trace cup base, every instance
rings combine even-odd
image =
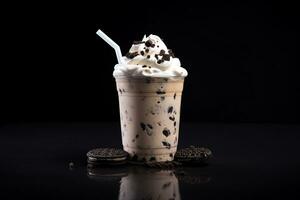
[[[173,161],[175,153],[176,153],[177,147],[172,147],[169,149],[164,148],[152,149],[139,149],[123,146],[123,148],[129,155],[129,160],[133,162],[151,163],[156,162],[160,162]]]

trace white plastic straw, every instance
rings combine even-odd
[[[120,64],[122,63],[122,54],[119,46],[112,40],[103,32],[99,29],[96,33],[98,35],[111,46],[115,50],[119,65]]]

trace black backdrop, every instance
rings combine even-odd
[[[1,122],[22,122],[115,121],[119,120],[117,94],[112,73],[116,59],[113,50],[94,33],[99,27],[119,44],[124,55],[130,47],[132,41],[141,39],[143,35],[152,33],[161,36],[169,48],[173,49],[175,53],[189,73],[186,81],[183,98],[182,121],[225,122],[254,122],[299,123],[299,87],[296,69],[299,65],[298,29],[299,13],[295,5],[287,2],[274,3],[261,1],[258,3],[249,3],[195,2],[156,4],[148,2],[119,2],[113,13],[108,12],[111,5],[98,2],[91,13],[70,9],[54,12],[47,11],[42,22],[28,20],[26,27],[33,34],[24,32],[30,38],[16,47],[25,54],[17,58],[18,64],[25,62],[27,67],[11,68],[12,77],[2,96],[4,100],[1,116]],[[34,50],[25,49],[24,45],[32,45]]]
[[[14,2],[15,20],[7,15],[3,19],[9,26],[1,29],[1,33],[12,32],[9,37],[2,37],[1,49],[0,94],[0,156],[3,161],[0,166],[0,188],[5,192],[0,196],[18,196],[41,199],[67,198],[78,199],[115,199],[120,191],[119,180],[109,182],[110,177],[105,175],[103,182],[88,179],[86,168],[86,152],[92,148],[108,146],[121,147],[120,128],[116,123],[97,123],[103,121],[119,121],[117,93],[112,75],[113,67],[116,62],[114,51],[95,34],[99,27],[121,45],[123,54],[130,48],[132,41],[141,39],[143,35],[152,33],[161,36],[180,59],[184,67],[189,71],[184,90],[182,112],[181,136],[179,147],[193,145],[206,146],[212,150],[214,155],[211,165],[205,168],[183,169],[188,177],[194,172],[202,178],[212,177],[209,183],[188,185],[179,179],[180,191],[183,199],[191,199],[200,193],[206,199],[245,199],[245,197],[266,197],[286,199],[288,195],[297,195],[299,179],[299,126],[292,124],[218,124],[218,122],[299,123],[299,76],[297,72],[299,65],[299,7],[285,0],[279,3],[262,1],[247,3],[224,3],[220,1],[204,1],[193,3],[187,1],[167,3],[148,1],[124,1],[120,2],[109,0],[91,4],[87,11],[84,4],[74,5],[75,1],[67,5],[46,3],[32,4],[28,2],[18,10],[19,3]],[[74,171],[68,168],[70,161],[75,163]],[[190,121],[211,123],[188,123]],[[79,122],[97,122],[84,124]],[[110,12],[112,6],[115,12]]]

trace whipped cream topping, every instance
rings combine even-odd
[[[123,76],[130,76],[153,77],[176,77],[174,76],[186,77],[188,73],[185,69],[181,67],[181,64],[179,59],[175,57],[175,56],[171,49],[168,49],[160,37],[151,34],[147,38],[145,35],[142,41],[134,41],[132,46],[126,56],[122,57],[122,64],[117,64],[114,69],[113,75],[114,77]]]

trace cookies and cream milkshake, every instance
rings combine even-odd
[[[131,160],[135,161],[150,162],[155,162],[172,161],[177,148],[179,132],[181,97],[183,87],[184,79],[187,75],[187,71],[181,67],[181,63],[171,50],[167,48],[163,41],[157,35],[151,35],[147,37],[145,35],[142,41],[135,41],[126,56],[122,58],[122,64],[117,64],[114,69],[113,75],[116,81],[119,98],[122,138],[123,149],[129,153]]]

